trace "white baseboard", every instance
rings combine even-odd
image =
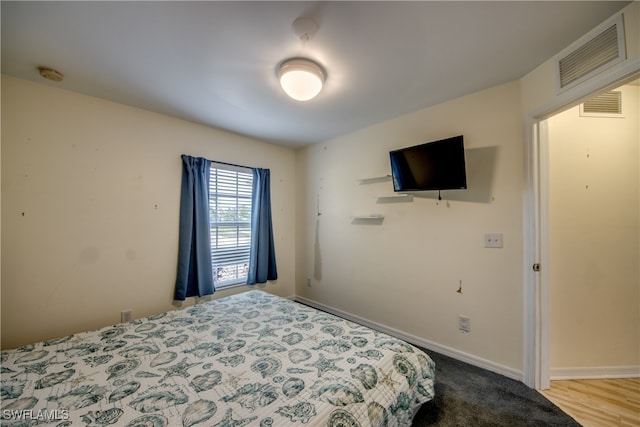
[[[618,378],[635,378],[640,377],[640,365],[634,366],[617,366],[595,367],[580,367],[558,368],[550,368],[550,379],[555,380],[593,379]]]
[[[365,326],[378,331],[403,340],[415,345],[444,355],[464,362],[499,374],[515,380],[522,381],[523,377],[522,371],[507,367],[479,357],[445,346],[436,343],[398,330],[328,306],[300,296],[295,296],[294,300]]]

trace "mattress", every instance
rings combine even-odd
[[[408,426],[420,405],[434,397],[434,363],[424,352],[405,342],[363,326],[298,303],[256,289],[237,295],[223,298],[125,323],[1,352],[1,424],[8,426],[48,425],[57,426],[226,426]]]

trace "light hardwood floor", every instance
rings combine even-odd
[[[585,427],[606,427],[611,426],[640,427],[640,377],[632,379],[577,380],[565,380],[551,381],[551,389],[540,391],[543,395]]]

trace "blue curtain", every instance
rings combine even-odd
[[[270,169],[265,169],[253,168],[253,189],[252,220],[252,228],[250,256],[247,284],[251,285],[277,279],[277,273],[272,224],[270,186]]]
[[[210,295],[215,292],[211,263],[211,256],[209,200],[209,185],[210,161],[203,158],[198,158],[182,155],[183,164],[180,211],[179,246],[177,277],[174,296],[175,300],[185,300],[185,297]]]

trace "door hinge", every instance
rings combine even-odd
[[[541,265],[538,263],[534,263],[532,267],[534,272],[539,272],[541,268]]]

